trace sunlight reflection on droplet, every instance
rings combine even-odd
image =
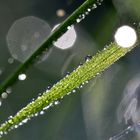
[[[132,27],[125,25],[120,27],[119,27],[116,32],[114,37],[117,44],[122,47],[124,48],[131,47],[135,44],[137,40],[137,36],[135,31]]]
[[[40,47],[40,43],[41,45],[46,38],[47,38],[51,31],[51,29],[47,22],[43,20],[36,17],[30,16],[26,17],[24,17],[20,19],[16,20],[9,30],[7,36],[7,42],[8,48],[13,58],[19,60],[17,61],[23,62],[28,59],[29,56],[39,47]],[[10,64],[12,60],[10,59],[8,61]]]
[[[20,74],[18,77],[18,79],[22,81],[26,79],[26,74]]]
[[[6,91],[9,95],[12,91],[12,88],[10,87],[6,89]]]
[[[74,28],[74,26],[70,26],[72,27],[68,29],[69,30],[65,32],[67,33],[65,33],[55,42],[54,43],[55,46],[61,49],[67,49],[73,46],[75,42],[77,37],[76,32]],[[58,23],[53,29],[52,31],[54,31],[59,25]]]
[[[55,101],[54,104],[57,105],[61,102],[58,101]]]

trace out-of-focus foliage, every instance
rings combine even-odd
[[[114,0],[114,5],[116,8],[118,12],[118,14],[119,12],[122,18],[122,21],[124,17],[124,19],[128,19],[130,18],[134,20],[138,20],[136,21],[140,20],[140,15],[139,17],[140,10],[139,6],[140,8],[140,1],[138,0],[133,1],[135,0],[122,0],[124,1],[120,0]]]

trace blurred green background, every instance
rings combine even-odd
[[[95,79],[91,80],[89,84],[80,89],[77,89],[75,93],[68,96],[58,105],[50,109],[43,115],[34,118],[26,124],[13,131],[1,138],[3,140],[80,140],[108,140],[110,136],[112,136],[127,127],[124,122],[119,123],[117,119],[117,109],[121,101],[124,90],[130,80],[136,78],[140,71],[140,50],[138,46],[132,52],[128,54]],[[133,26],[140,21],[140,0],[104,0],[101,6],[91,12],[86,18],[86,19],[76,25],[75,26],[77,37],[76,41],[73,47],[65,50],[62,50],[53,46],[45,60],[31,67],[26,73],[27,79],[23,81],[18,81],[15,85],[11,87],[12,91],[6,100],[3,101],[0,110],[0,123],[4,122],[10,115],[14,115],[19,110],[30,102],[33,98],[35,99],[39,94],[46,90],[48,86],[52,86],[54,84],[79,65],[79,64],[84,62],[87,55],[93,55],[97,52],[102,49],[113,40],[114,33],[119,26],[126,24]],[[1,84],[4,80],[4,79],[18,67],[21,63],[15,59],[13,64],[8,64],[8,60],[11,56],[6,42],[6,38],[8,31],[13,23],[17,20],[23,17],[30,16],[38,17],[46,21],[52,29],[57,24],[63,21],[67,17],[80,5],[85,1],[83,0],[8,0],[1,0],[0,3],[0,68],[1,71],[0,80]],[[140,139],[137,133],[129,134],[125,139],[137,140]],[[56,12],[60,9],[63,9],[66,13],[63,17],[59,17]]]

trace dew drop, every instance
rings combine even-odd
[[[13,118],[13,116],[9,116],[8,118],[9,120]]]
[[[6,99],[8,96],[9,95],[5,92],[4,91],[1,95],[2,100],[3,99]]]
[[[71,93],[72,92],[68,92],[67,95],[70,95]]]
[[[77,21],[75,22],[80,23],[82,19],[79,18],[75,20]]]
[[[52,107],[53,105],[53,103],[50,103],[49,106]]]
[[[48,85],[47,90],[50,90],[51,88],[51,86],[49,86]]]
[[[96,3],[95,5],[94,3],[92,9],[96,9],[97,7]]]
[[[54,105],[58,105],[60,102],[61,101],[56,101],[55,100]]]
[[[68,26],[67,29],[70,30],[71,28],[71,26]]]
[[[87,9],[89,13],[91,10],[90,8]]]
[[[71,91],[74,93],[77,91],[75,90]]]
[[[6,91],[9,95],[12,91],[12,88],[10,87],[6,89]]]
[[[100,75],[100,73],[95,74],[98,75]]]
[[[19,126],[22,126],[24,124],[21,122],[20,121]]]
[[[23,73],[19,75],[18,78],[18,79],[22,81],[26,79],[26,74]]]
[[[18,128],[18,125],[15,125],[14,127],[15,129]]]
[[[86,15],[90,14],[88,13],[90,12],[85,12]]]
[[[22,123],[27,123],[28,119],[27,117],[26,119],[24,119],[20,125],[24,124]]]
[[[36,113],[33,115],[37,117],[38,115],[38,113]]]
[[[45,93],[49,92],[48,88],[45,92]]]
[[[61,100],[62,99],[65,97],[61,96]]]
[[[51,107],[49,105],[45,107],[44,106],[43,110],[47,110]]]
[[[43,115],[45,112],[44,111],[40,111],[40,115]]]
[[[86,18],[85,17],[85,14],[82,14],[82,19]]]

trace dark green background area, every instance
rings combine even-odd
[[[95,79],[91,80],[89,84],[84,86],[84,88],[75,90],[77,92],[64,98],[59,105],[50,109],[43,115],[34,118],[26,124],[17,129],[12,131],[1,139],[4,140],[76,140],[105,140],[124,129],[126,127],[124,123],[119,124],[117,120],[116,111],[121,100],[124,89],[128,82],[130,80],[140,73],[140,50],[138,46],[137,48],[128,54]],[[140,21],[140,0],[104,0],[101,6],[94,10],[81,22],[74,26],[77,34],[77,40],[72,48],[65,50],[61,50],[53,46],[51,52],[46,60],[29,68],[27,72],[27,79],[24,81],[18,81],[12,88],[12,92],[5,101],[4,100],[0,109],[0,123],[4,122],[10,115],[14,115],[20,109],[28,104],[33,98],[35,99],[39,94],[46,90],[48,86],[52,86],[58,81],[65,76],[67,72],[70,72],[80,64],[84,62],[87,55],[93,55],[100,50],[106,45],[113,41],[113,36],[117,28],[118,27],[125,24],[132,25]],[[7,59],[11,57],[6,41],[7,32],[11,26],[17,19],[28,16],[36,16],[46,21],[52,29],[57,24],[61,22],[73,12],[78,6],[84,2],[84,0],[9,0],[1,0],[0,3],[0,68],[4,71],[2,75],[0,75],[0,83],[2,83],[5,78],[17,68],[21,64],[16,59],[13,64],[9,64]],[[64,9],[66,13],[65,17],[57,17],[56,12],[59,9]],[[137,140],[139,139],[138,134],[131,134],[125,139]]]

